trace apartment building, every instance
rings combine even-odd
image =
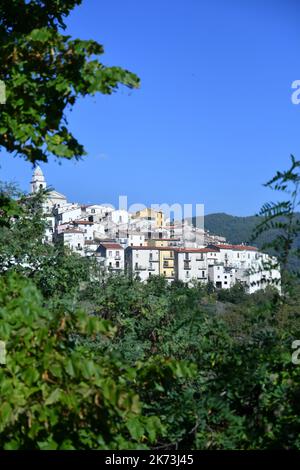
[[[102,242],[99,246],[96,251],[96,256],[98,261],[103,268],[110,272],[120,272],[124,271],[125,266],[124,261],[124,248],[120,244],[112,242]]]

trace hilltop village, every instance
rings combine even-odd
[[[178,280],[190,285],[196,282],[205,283],[211,282],[216,288],[227,289],[240,282],[250,294],[271,285],[280,290],[280,272],[275,258],[261,252],[255,246],[227,244],[224,237],[213,235],[201,228],[194,227],[191,222],[169,220],[162,211],[148,208],[132,213],[122,209],[114,209],[110,206],[98,204],[85,205],[68,202],[66,196],[54,190],[49,192],[42,208],[48,223],[44,239],[45,243],[61,243],[82,256],[94,256],[103,272],[119,273],[123,272],[137,276],[144,282],[151,276],[163,276],[170,282]],[[46,180],[40,167],[36,167],[31,182],[31,194],[47,187]]]

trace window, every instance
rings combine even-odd
[[[95,213],[95,209],[91,209],[91,213]]]
[[[120,265],[119,261],[116,261],[116,267],[119,268],[120,266]]]
[[[153,258],[153,254],[151,252],[149,255],[149,259],[152,260]]]
[[[224,284],[227,285],[227,281],[224,281]]]
[[[109,267],[112,267],[112,263],[110,261],[109,263]]]
[[[116,251],[116,256],[119,257],[120,256],[120,252],[118,251]]]
[[[109,257],[112,257],[112,251],[109,251],[108,254]]]
[[[138,263],[136,261],[135,265],[135,269],[138,269]]]
[[[202,271],[202,276],[204,279],[205,275],[205,271]]]

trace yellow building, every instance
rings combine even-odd
[[[164,223],[164,215],[162,211],[157,211],[153,209],[149,208],[144,209],[136,212],[132,217],[132,218],[137,219],[141,219],[150,220],[155,222],[155,226],[158,228],[162,227]]]
[[[165,277],[168,279],[174,279],[175,275],[174,255],[174,251],[172,248],[168,247],[165,249],[160,249],[159,252],[159,273],[160,275]]]
[[[149,240],[145,240],[146,245],[150,247],[165,247],[169,246],[169,239],[147,239]]]
[[[155,247],[163,247],[176,246],[180,239],[170,238],[150,238],[152,239],[145,240],[145,242],[146,246]]]

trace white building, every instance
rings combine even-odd
[[[84,256],[84,234],[82,231],[73,229],[69,229],[57,235],[57,240],[67,246],[73,251],[83,256]]]
[[[189,283],[195,281],[203,283],[207,283],[208,279],[207,261],[207,257],[208,251],[206,248],[176,248],[175,251],[175,267],[176,279],[184,282]]]
[[[126,270],[129,275],[137,275],[143,283],[151,276],[154,275],[159,275],[160,271],[160,262],[159,249],[154,247],[138,246],[130,246],[125,250],[126,264]]]
[[[232,287],[236,283],[237,273],[240,269],[232,267],[227,267],[222,263],[217,264],[209,265],[208,268],[208,275],[209,281],[213,283],[216,288],[221,289],[228,289]]]
[[[120,272],[124,271],[124,250],[122,246],[117,243],[107,242],[102,242],[97,249],[96,253],[98,261],[103,268],[109,272]]]
[[[84,239],[86,240],[90,240],[90,241],[94,239],[94,229],[95,231],[94,223],[88,220],[85,220],[81,219],[79,220],[73,220],[72,223],[73,227],[84,232]]]
[[[54,211],[55,216],[57,225],[65,224],[74,220],[82,218],[82,214],[80,205],[68,204],[64,206],[55,208]]]
[[[128,211],[124,210],[113,210],[107,215],[107,219],[110,220],[117,225],[122,224],[128,224],[129,220],[130,220],[131,216]]]

